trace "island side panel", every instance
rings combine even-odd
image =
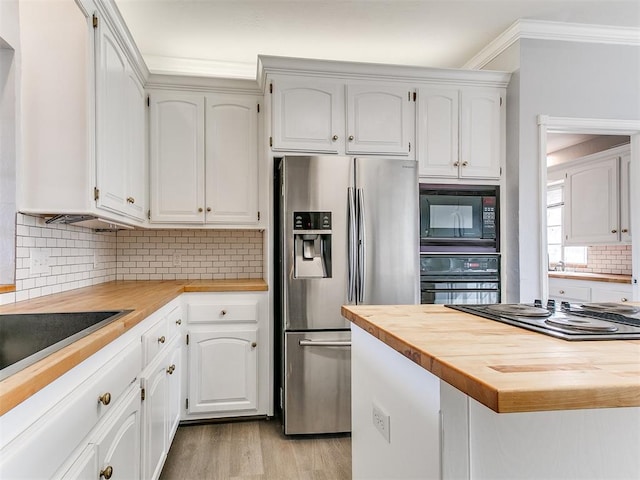
[[[628,407],[498,414],[469,397],[469,449],[471,478],[536,480],[541,479],[585,480],[590,479],[640,479],[640,407]]]
[[[403,356],[357,326],[352,324],[352,457],[353,479],[440,479],[440,382],[438,378]],[[374,425],[374,405],[385,415],[389,415],[389,443]]]

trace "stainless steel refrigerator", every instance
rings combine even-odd
[[[275,179],[276,207],[279,230],[276,236],[279,247],[279,306],[275,319],[280,322],[280,395],[285,434],[307,434],[349,432],[351,428],[350,324],[341,316],[340,309],[343,304],[419,304],[419,224],[417,162],[408,160],[327,156],[288,156],[280,160]]]

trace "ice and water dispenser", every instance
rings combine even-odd
[[[331,278],[331,241],[332,237],[331,224],[331,212],[294,212],[294,223],[293,227],[294,243],[294,278]]]

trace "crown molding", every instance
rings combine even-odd
[[[256,80],[256,67],[255,63],[250,63],[184,58],[146,55],[145,60],[149,69],[152,74],[210,77],[218,77],[251,80]]]
[[[613,26],[557,22],[523,19],[519,19],[462,66],[467,69],[481,69],[521,38],[533,39],[621,45],[640,46],[640,29],[633,27],[619,27]]]

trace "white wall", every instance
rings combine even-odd
[[[519,272],[519,292],[514,288],[507,291],[507,301],[530,301],[541,294],[540,264],[546,260],[541,257],[539,211],[539,165],[537,116],[541,114],[556,117],[594,118],[628,120],[640,120],[640,47],[542,40],[520,39],[520,69],[517,76],[517,89],[510,88],[512,96],[517,96],[518,108],[514,112],[512,105],[508,111],[507,172],[507,186],[503,204],[508,219],[518,221],[518,243],[506,246],[509,252],[507,272]],[[515,233],[510,233],[510,242],[516,239]],[[515,284],[510,281],[508,288]]]
[[[15,247],[14,242],[15,235],[17,132],[17,114],[19,106],[18,98],[19,92],[18,88],[20,75],[18,66],[19,60],[19,16],[17,0],[0,0],[0,7],[0,284],[13,284],[14,278]]]

